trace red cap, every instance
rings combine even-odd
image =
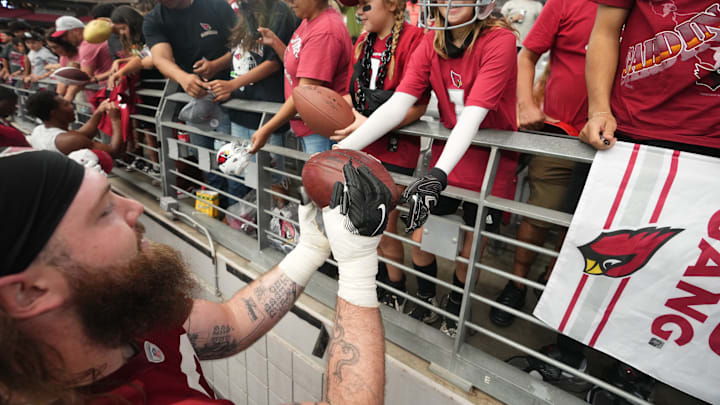
[[[104,172],[109,174],[114,166],[113,160],[109,153],[101,150],[94,149],[90,150],[98,157],[99,163],[101,167]]]

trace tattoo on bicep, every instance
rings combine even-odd
[[[212,331],[207,338],[201,340],[198,333],[189,333],[188,336],[199,358],[204,359],[214,359],[227,357],[238,352],[241,347],[243,340],[236,339],[233,335],[233,329],[230,325],[225,324],[214,326]]]
[[[337,359],[333,370],[327,370],[332,373],[332,375],[336,377],[338,383],[342,382],[342,372],[344,367],[351,366],[357,364],[359,361],[360,354],[358,349],[352,344],[345,341],[345,331],[342,322],[342,316],[338,313],[336,317],[333,331],[333,335],[329,345],[329,351],[331,356],[337,350],[339,350],[342,357],[338,360]]]
[[[274,318],[279,315],[283,315],[291,308],[294,303],[298,293],[297,284],[290,279],[286,275],[282,275],[266,289],[262,285],[262,283],[255,288],[255,295],[270,318]]]
[[[249,317],[253,322],[258,320],[258,317],[256,313],[257,305],[253,299],[251,298],[244,298],[243,300],[247,308]]]

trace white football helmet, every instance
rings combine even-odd
[[[477,20],[482,20],[488,17],[493,10],[495,4],[495,0],[476,0],[469,2],[461,2],[457,0],[419,0],[418,4],[420,7],[419,26],[431,30],[449,30],[473,24]],[[438,24],[438,21],[434,21],[436,13],[434,11],[442,8],[446,8],[446,15],[450,13],[450,9],[455,7],[474,7],[474,17],[464,23],[455,25],[450,25],[446,18],[443,24]]]

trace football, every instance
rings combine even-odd
[[[81,86],[89,82],[90,78],[86,73],[81,70],[77,68],[71,67],[64,67],[56,70],[52,75],[56,80],[67,85],[74,85]]]
[[[110,21],[102,19],[96,19],[89,22],[85,27],[83,31],[83,36],[86,41],[93,44],[99,44],[108,40],[112,33],[112,24]]]
[[[313,155],[305,164],[302,173],[302,180],[305,191],[312,201],[321,208],[329,205],[334,184],[339,181],[344,184],[343,166],[352,159],[353,167],[367,166],[373,174],[387,186],[392,195],[391,207],[395,207],[400,195],[399,188],[386,168],[375,158],[363,152],[345,149],[334,149]]]
[[[294,103],[299,115],[308,127],[316,133],[326,137],[334,136],[334,131],[345,128],[354,122],[354,116],[352,108],[343,98],[340,94],[326,87],[311,85],[302,85],[296,87],[292,92]]]
[[[561,121],[555,122],[551,122],[546,120],[544,123],[543,132],[547,132],[553,134],[566,135],[576,137],[579,135],[579,131],[575,128],[569,124]]]

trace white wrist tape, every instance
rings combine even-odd
[[[299,244],[289,253],[288,253],[278,265],[288,277],[297,284],[302,286],[306,286],[312,276],[321,265],[323,264],[327,257],[325,253],[319,251],[315,248]]]
[[[378,263],[377,252],[373,255],[367,255],[355,260],[349,261],[338,262],[339,270],[338,291],[337,296],[354,305],[374,308],[378,306],[376,287],[376,275],[378,267]]]

